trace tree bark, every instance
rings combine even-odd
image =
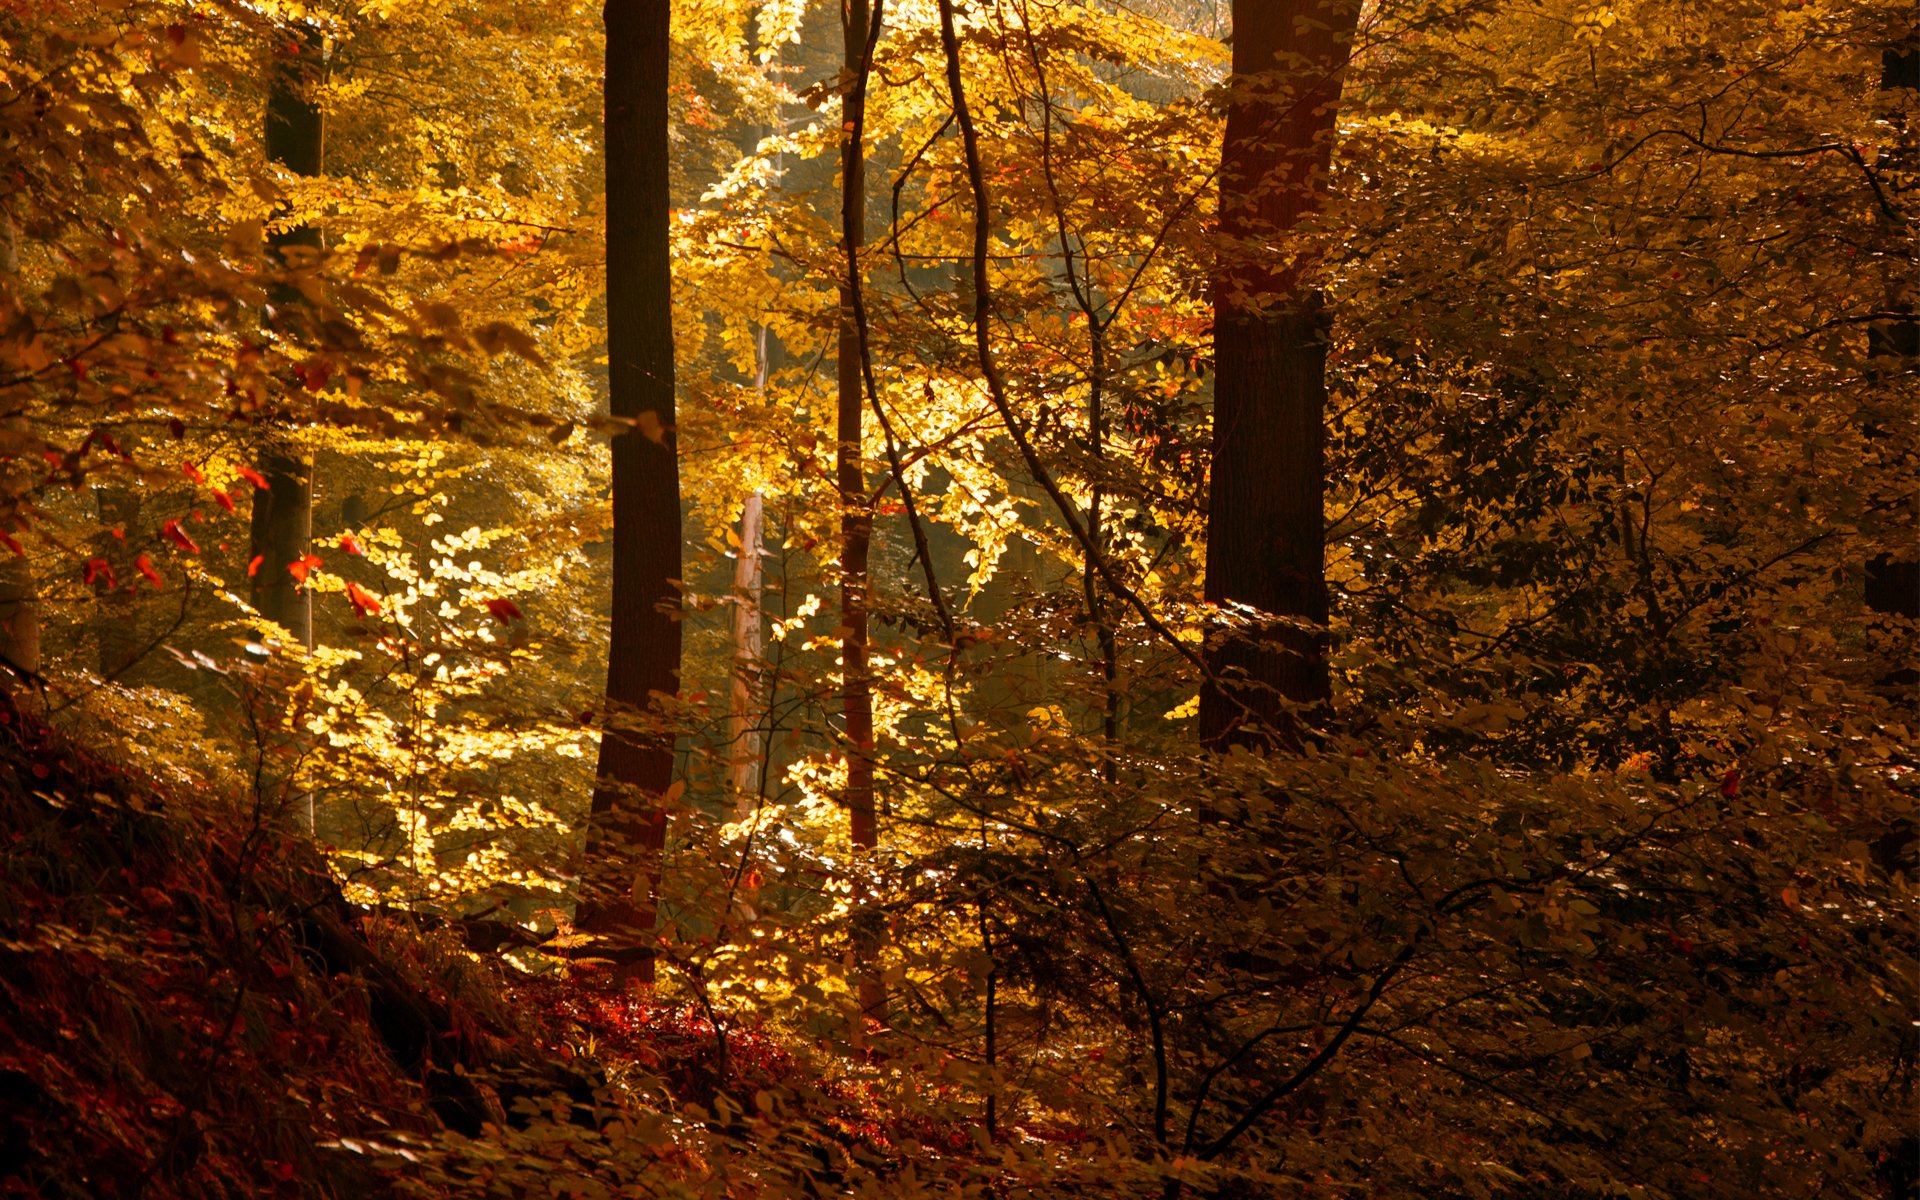
[[[647,711],[655,697],[670,698],[677,692],[681,657],[681,516],[676,442],[669,227],[668,79],[670,20],[669,0],[607,0],[605,100],[607,307],[610,404],[612,415],[636,423],[612,441],[613,560],[611,633],[606,715],[587,833],[579,927],[604,939],[601,951],[627,982],[651,984],[660,859],[666,832],[665,797],[673,781],[673,735],[653,725]]]
[[[259,561],[251,577],[251,600],[257,612],[281,626],[304,647],[313,647],[311,593],[288,569],[310,551],[312,522],[312,470],[308,458],[270,430],[262,448],[259,468],[269,487],[253,492],[248,559]],[[326,69],[324,46],[319,31],[306,27],[285,45],[276,47],[265,131],[265,148],[269,160],[300,176],[318,176],[324,169],[324,120],[313,94]],[[270,234],[269,253],[285,269],[310,263],[322,247],[322,233],[317,226],[303,225]],[[283,285],[273,289],[274,324],[288,329],[300,300],[297,290]]]
[[[1920,29],[1913,30],[1904,42],[1884,49],[1881,88],[1888,105],[1889,122],[1900,132],[1897,146],[1888,153],[1894,159],[1892,172],[1907,178],[1896,180],[1895,191],[1905,190],[1899,184],[1911,185],[1920,167],[1920,128],[1914,127],[1916,100],[1920,95]],[[1888,298],[1888,310],[1900,315],[1869,327],[1869,356],[1875,361],[1872,375],[1882,378],[1911,371],[1920,360],[1920,315],[1915,315],[1915,289],[1911,279],[1895,282]],[[1910,555],[1881,554],[1866,565],[1865,603],[1870,611],[1920,620],[1920,563]],[[1893,663],[1887,681],[1897,686],[1912,687],[1920,677],[1911,663]],[[1915,515],[1910,504],[1907,511],[1893,514],[1895,528],[1905,530],[1910,543],[1913,536]],[[1912,413],[1895,419],[1913,420]]]
[[[1327,322],[1309,278],[1311,265],[1297,256],[1288,234],[1321,205],[1341,87],[1360,8],[1358,0],[1235,0],[1233,62],[1222,154],[1219,257],[1214,280],[1216,362],[1213,460],[1210,479],[1205,598],[1252,622],[1210,636],[1200,714],[1202,742],[1219,750],[1234,744],[1285,746],[1302,740],[1310,709],[1330,699],[1324,628],[1328,613],[1324,571],[1324,428]]]
[[[762,616],[764,582],[762,552],[764,537],[764,497],[756,490],[743,503],[739,527],[739,549],[734,572],[732,628],[734,661],[730,692],[729,731],[729,780],[737,819],[746,820],[758,807],[761,773],[762,740],[759,728],[764,650]],[[761,388],[765,385],[765,342],[762,330],[757,378]]]
[[[0,560],[0,690],[14,695],[16,704],[25,703],[23,698],[33,693],[30,684],[39,676],[42,664],[40,606],[36,577],[25,555],[14,555],[10,549],[0,548],[5,558]]]
[[[845,69],[849,81],[842,108],[842,233],[847,275],[841,282],[837,363],[837,481],[841,511],[841,601],[843,713],[848,750],[845,801],[855,861],[863,860],[878,844],[873,765],[874,732],[869,659],[869,561],[873,514],[869,504],[863,462],[862,332],[856,319],[855,289],[859,287],[860,253],[865,241],[866,201],[863,131],[870,43],[882,16],[882,0],[869,11],[866,0],[842,0]],[[872,963],[879,941],[865,916],[859,913],[855,953],[862,966],[858,997],[865,1016],[882,1020],[885,998]]]
[[[26,557],[0,545],[0,690],[14,695],[18,704],[31,693],[26,684],[39,675],[41,664],[41,623],[37,581]],[[18,273],[17,242],[12,216],[0,208],[0,273],[12,277]],[[1,511],[16,512],[25,505],[18,503],[29,485],[25,472],[18,472],[16,478],[0,479],[0,499],[10,502]],[[24,414],[6,417],[3,425],[12,432],[26,433],[29,425]],[[0,531],[23,532],[23,522],[0,522]]]

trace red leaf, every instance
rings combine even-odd
[[[21,544],[4,530],[0,530],[0,545],[4,545],[13,552],[16,556],[25,557],[24,550]]]
[[[136,558],[135,565],[138,570],[152,585],[157,590],[164,589],[164,579],[153,565],[148,555],[142,553]]]
[[[264,560],[264,555],[256,555],[251,560],[247,569],[247,574],[250,578],[255,577]]]
[[[182,462],[182,472],[196,484],[205,484],[205,477],[202,471],[191,461]]]
[[[382,611],[382,605],[378,599],[357,583],[349,582],[346,589],[349,601],[362,617],[370,616]]]
[[[110,433],[103,429],[97,428],[89,433],[81,444],[78,453],[83,456],[92,447],[97,444],[109,452],[123,459],[130,458],[119,446]]]
[[[362,548],[352,534],[344,534],[339,541],[339,548],[347,554],[355,556],[365,556]]]
[[[235,504],[229,493],[222,489],[211,489],[213,497],[227,513],[232,514],[236,511]]]
[[[161,535],[189,553],[199,553],[199,548],[193,540],[180,526],[179,520],[169,519],[163,523]]]
[[[251,484],[257,489],[264,490],[268,489],[269,485],[265,477],[251,467],[242,465],[237,468],[237,474]]]
[[[1736,768],[1728,770],[1723,777],[1719,788],[1721,796],[1731,798],[1737,793],[1741,779],[1741,772]]]
[[[503,623],[509,623],[513,621],[526,619],[522,613],[512,601],[504,598],[498,598],[485,601],[485,606],[491,615]]]
[[[111,530],[111,534],[116,540],[125,541],[125,533],[124,526],[116,526]]]
[[[83,582],[90,585],[98,579],[103,579],[107,590],[113,590],[118,586],[115,574],[109,561],[103,558],[92,558],[85,564]]]
[[[297,581],[304,583],[307,579],[310,571],[314,568],[322,565],[322,560],[317,556],[310,553],[305,555],[300,559],[288,564],[287,568]]]

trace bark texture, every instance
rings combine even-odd
[[[313,645],[311,593],[287,568],[310,552],[312,523],[312,473],[310,460],[269,430],[261,451],[259,470],[270,486],[253,494],[250,528],[250,559],[260,560],[251,578],[251,601],[261,615],[285,628],[294,639],[310,649]],[[269,160],[300,176],[317,176],[324,170],[324,120],[313,94],[326,69],[324,43],[318,32],[309,28],[276,50],[265,130],[265,147]],[[302,225],[269,234],[269,252],[282,266],[295,268],[315,260],[323,245],[319,227]],[[304,306],[296,290],[282,285],[272,291],[273,325],[286,332],[298,333],[298,310]]]
[[[853,844],[858,849],[871,849],[877,842],[872,773],[873,722],[868,662],[869,558],[872,524],[863,465],[862,417],[864,409],[861,376],[860,338],[852,292],[865,230],[865,151],[857,132],[864,116],[865,82],[862,70],[870,19],[865,0],[843,0],[843,20],[847,70],[855,77],[844,103],[844,126],[849,132],[842,144],[842,230],[848,275],[841,283],[840,321],[837,348],[837,484],[842,507],[841,612],[844,689],[843,713],[849,747],[849,775],[844,801],[848,810]]]
[[[1235,0],[1232,69],[1222,154],[1219,257],[1214,285],[1216,366],[1213,458],[1210,479],[1205,597],[1231,614],[1254,620],[1209,638],[1206,659],[1210,675],[1201,695],[1201,736],[1208,746],[1292,744],[1303,735],[1303,707],[1323,704],[1331,695],[1326,664],[1323,501],[1326,322],[1310,280],[1310,263],[1299,257],[1291,234],[1321,203],[1342,81],[1360,8],[1358,0]]]
[[[761,549],[764,538],[764,497],[756,490],[743,501],[739,530],[740,543],[733,583],[732,637],[734,662],[730,690],[729,729],[729,782],[738,819],[750,817],[759,805],[763,742],[759,726],[763,695],[764,655],[763,605],[764,577]],[[762,330],[758,384],[765,388],[765,338]]]
[[[589,821],[579,928],[604,938],[601,950],[633,982],[650,983],[653,977],[651,934],[656,920],[659,862],[666,831],[665,797],[673,780],[673,735],[656,727],[653,698],[676,694],[681,657],[681,517],[676,443],[669,234],[668,80],[670,13],[669,0],[608,0],[603,12],[606,35],[605,107],[607,304],[610,405],[613,416],[635,421],[635,429],[612,440],[613,549],[611,634],[606,718]]]
[[[1883,54],[1882,90],[1890,123],[1900,132],[1897,146],[1889,152],[1895,192],[1911,190],[1920,174],[1920,114],[1915,114],[1920,95],[1920,31],[1917,27],[1903,43],[1888,47]],[[1911,278],[1896,283],[1889,296],[1888,310],[1900,315],[1869,327],[1869,354],[1875,361],[1874,375],[1883,378],[1912,371],[1920,360],[1920,315],[1915,315],[1915,284]],[[1911,553],[1903,555],[1882,554],[1867,564],[1865,598],[1870,611],[1920,620],[1920,561]],[[1911,688],[1920,678],[1912,663],[1894,662],[1888,681]],[[1894,514],[1895,528],[1902,531],[1910,545],[1915,535],[1915,513],[1910,501],[1907,511]],[[1888,414],[1893,421],[1911,423],[1915,414]]]
[[[27,558],[0,544],[0,692],[18,691],[23,698],[30,691],[22,685],[39,674],[41,664],[40,609],[37,581]],[[10,277],[18,274],[17,243],[12,216],[0,207],[0,272]],[[15,471],[13,479],[0,475],[0,500],[17,501],[30,484],[25,471]],[[15,414],[0,418],[0,425],[14,433],[27,433],[28,423],[24,415]],[[0,521],[0,532],[23,532],[24,522]],[[3,511],[15,511],[15,505],[8,504]]]
[[[857,860],[878,847],[878,832],[873,767],[874,733],[869,657],[870,551],[873,520],[864,471],[862,349],[856,292],[866,225],[866,168],[863,129],[871,41],[884,12],[879,2],[870,11],[865,0],[842,0],[845,68],[849,84],[843,104],[842,179],[842,232],[846,274],[841,284],[837,359],[836,475],[842,512],[841,595],[843,714],[848,750],[848,775],[843,800],[848,813],[850,837]],[[885,1001],[876,972],[863,968],[858,990],[863,1013],[880,1020]],[[869,967],[878,949],[878,935],[862,915],[855,953]]]

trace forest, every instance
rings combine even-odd
[[[0,0],[0,1197],[275,1197],[1632,1200],[1920,1200],[1920,483],[1920,19],[1911,0],[560,0]]]

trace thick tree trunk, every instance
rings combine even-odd
[[[1201,694],[1201,736],[1208,746],[1295,744],[1303,735],[1303,707],[1323,704],[1331,695],[1326,664],[1323,489],[1326,323],[1308,277],[1310,264],[1299,259],[1288,234],[1321,203],[1341,86],[1360,7],[1358,0],[1235,0],[1233,66],[1222,155],[1220,257],[1214,281],[1216,377],[1205,597],[1237,615],[1253,609],[1254,623],[1210,637],[1206,657],[1211,676]]]
[[[605,939],[600,953],[614,960],[625,978],[644,985],[654,978],[651,936],[656,917],[660,856],[667,832],[663,799],[673,780],[673,735],[646,725],[652,697],[677,693],[682,638],[678,587],[682,569],[681,517],[676,442],[669,230],[668,78],[670,19],[669,0],[608,0],[603,11],[606,34],[605,102],[607,306],[611,414],[637,423],[612,441],[613,548],[611,637],[606,717],[587,835],[583,895],[577,925]]]
[[[847,274],[841,285],[837,367],[837,481],[842,512],[841,585],[842,662],[848,775],[844,798],[856,860],[878,847],[874,783],[874,726],[868,658],[869,626],[869,556],[873,517],[868,501],[863,456],[862,332],[856,319],[855,295],[866,224],[865,162],[863,136],[869,42],[882,13],[878,2],[870,13],[866,0],[842,0],[845,65],[850,82],[842,108],[842,232]],[[879,940],[864,918],[855,950],[863,965],[859,988],[861,1008],[869,1018],[882,1019],[885,1000],[876,973],[869,968]]]
[[[1920,97],[1920,30],[1915,30],[1904,43],[1884,50],[1882,85],[1891,123],[1902,132],[1892,170],[1906,177],[1895,184],[1911,184],[1920,169],[1920,113],[1916,112],[1916,99]],[[1902,315],[1875,324],[1869,331],[1869,354],[1876,362],[1875,375],[1884,377],[1913,370],[1920,361],[1920,316],[1915,315],[1916,291],[1912,278],[1895,281],[1888,298],[1888,310]],[[1920,563],[1911,555],[1880,555],[1866,565],[1865,601],[1870,611],[1920,620]],[[1897,686],[1913,687],[1919,674],[1911,663],[1891,663],[1887,681]],[[1915,514],[1909,505],[1908,511],[1892,514],[1895,528],[1903,531],[1910,544],[1913,538]],[[1913,413],[1896,418],[1911,422]]]
[[[249,558],[259,560],[251,579],[251,600],[261,615],[285,628],[302,646],[313,647],[311,593],[287,568],[310,552],[312,519],[312,475],[310,461],[269,431],[258,468],[270,486],[253,494]],[[324,123],[312,91],[325,72],[324,44],[317,30],[305,29],[296,39],[277,49],[266,123],[265,146],[269,160],[300,176],[318,176],[324,168]],[[316,226],[302,225],[270,235],[270,252],[284,266],[297,266],[317,255],[322,245],[321,231]],[[287,327],[300,301],[296,290],[283,286],[273,290],[274,324]]]

